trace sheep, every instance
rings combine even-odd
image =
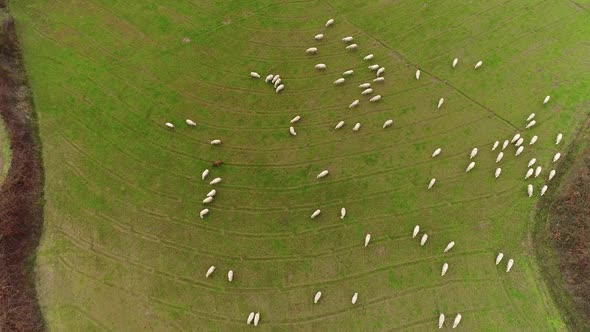
[[[171,129],[174,129],[175,127],[172,123],[168,122],[167,123],[166,121],[165,126]]]
[[[452,249],[455,245],[455,243],[456,242],[452,241],[450,242],[449,242],[443,251],[443,253],[445,253]]]
[[[207,271],[205,277],[208,278],[210,277],[213,272],[214,272],[216,268],[215,266],[211,266]]]
[[[535,170],[535,178],[539,176],[542,171],[542,167],[541,166],[537,166]]]
[[[374,96],[368,101],[372,102],[376,102],[380,100],[382,98],[381,95],[376,95]]]
[[[448,265],[449,267],[448,263],[445,262],[442,267],[441,274],[441,276],[443,276],[447,273],[448,269]]]
[[[562,154],[558,152],[558,153],[555,154],[552,161],[554,162],[552,163],[554,163],[560,159],[561,155]]]
[[[473,148],[470,154],[470,159],[472,159],[476,156],[478,152],[478,148]]]
[[[289,131],[292,136],[296,136],[297,134],[293,126],[290,126],[289,129]]]
[[[527,117],[526,122],[527,122],[531,121],[536,115],[535,113],[532,113]]]
[[[215,139],[211,141],[210,144],[213,145],[219,145],[223,142],[222,141],[218,139]]]
[[[377,64],[372,65],[368,66],[368,69],[372,70],[370,71],[375,71],[379,69],[381,67]]]
[[[319,291],[315,294],[314,298],[313,302],[315,303],[313,304],[317,304],[320,299],[322,295],[322,293],[323,292]]]
[[[501,168],[497,168],[495,172],[495,178],[498,178],[500,175],[502,170]]]
[[[439,155],[442,151],[442,149],[441,148],[437,148],[432,154],[432,158],[433,158]]]
[[[524,146],[519,146],[515,154],[515,156],[516,156],[520,155],[523,151],[524,150]]]
[[[273,84],[280,78],[280,75],[277,74],[275,75],[274,75],[271,81],[272,85]]]
[[[525,180],[529,178],[529,177],[533,175],[534,171],[532,168],[529,168],[527,171],[526,175],[525,176]]]
[[[462,317],[463,316],[459,313],[458,313],[455,318],[453,324],[452,329],[453,327],[453,329],[457,327],[461,321]]]
[[[374,55],[373,54],[369,54],[363,58],[364,61],[368,61],[374,58]]]
[[[352,304],[356,304],[356,303],[358,299],[358,293],[355,292],[353,296],[352,297],[351,302]]]
[[[393,120],[391,119],[389,119],[385,121],[383,125],[383,129],[384,129],[392,125],[393,124]]]
[[[515,144],[516,147],[520,147],[523,143],[524,142],[524,138],[522,136]]]
[[[373,82],[381,82],[385,80],[385,78],[383,77],[378,77],[374,79],[373,78]]]
[[[344,121],[340,121],[335,127],[335,129],[339,129],[344,125]]]
[[[284,89],[284,85],[283,84],[279,85],[276,89],[275,92],[278,93]]]
[[[258,326],[260,319],[260,314],[258,311],[255,315],[254,320],[254,326]]]
[[[543,196],[546,192],[548,188],[548,186],[546,185],[544,185],[541,190],[540,195]]]
[[[214,185],[219,183],[223,180],[219,177],[218,177],[214,179],[210,182],[210,185]]]
[[[498,265],[502,260],[504,256],[505,255],[502,252],[498,253],[498,254],[495,261],[495,265]]]
[[[373,91],[373,89],[369,88],[364,90],[361,93],[361,95],[367,95],[372,93]]]
[[[185,121],[187,125],[192,126],[196,126],[196,123],[190,119],[186,119]]]
[[[315,69],[320,70],[324,70],[328,67],[325,64],[321,63],[320,64],[316,64],[315,67]]]
[[[352,130],[355,132],[356,132],[360,129],[361,125],[361,124],[357,122],[353,128]]]
[[[334,81],[334,85],[338,85],[343,83],[345,80],[345,78],[340,78]]]
[[[428,188],[429,189],[431,189],[434,185],[436,181],[436,178],[432,178],[429,183]]]
[[[508,147],[509,142],[510,141],[506,140],[503,142],[502,149],[502,150],[506,149],[507,145]]]
[[[311,47],[307,49],[306,52],[308,54],[316,54],[318,50],[316,47]]]
[[[366,234],[364,242],[364,247],[367,247],[371,239],[371,234]]]
[[[514,261],[513,259],[510,259],[507,264],[506,272],[510,272],[511,268],[513,267]]]
[[[274,76],[273,74],[269,74],[265,79],[265,83],[268,83],[272,80]]]
[[[333,20],[335,19],[330,19],[325,23],[325,27],[328,27],[333,25],[335,21]]]
[[[292,124],[293,124],[299,121],[301,118],[299,115],[295,116],[290,122]]]
[[[376,73],[376,76],[381,76],[385,71],[385,67],[382,67],[378,69]]]
[[[518,133],[514,135],[511,141],[511,143],[515,143],[521,136],[520,133]]]
[[[479,60],[481,61],[479,61],[475,64],[474,69],[478,69],[479,68],[483,65],[483,61]]]
[[[533,193],[533,186],[532,184],[528,184],[527,187],[527,189],[528,197],[532,197]]]
[[[444,324],[445,318],[445,316],[442,312],[439,316],[438,323],[438,328],[441,329],[442,329],[442,328]]]
[[[251,312],[248,317],[247,320],[247,324],[250,325],[253,321],[255,314],[254,312]]]
[[[537,161],[536,158],[532,158],[529,162],[527,167],[529,167],[533,166],[536,162]]]
[[[318,209],[316,210],[312,213],[311,218],[312,219],[316,218],[321,212],[321,211],[322,210]]]
[[[536,120],[533,120],[531,121],[527,124],[525,128],[528,129],[532,127],[536,124]]]
[[[441,109],[439,108],[443,105],[444,101],[444,98],[440,98],[438,102],[437,109]]]
[[[255,72],[250,72],[250,76],[253,78],[259,79],[260,77],[261,76],[257,73]]]
[[[281,84],[282,80],[280,78],[276,80],[274,84],[274,87],[275,89]]]
[[[466,169],[466,172],[468,172],[474,168],[475,166],[475,162],[471,162]]]
[[[328,175],[329,173],[329,171],[328,170],[324,170],[320,172],[316,177],[317,179],[322,178]]]
[[[211,190],[209,193],[208,192],[206,196],[209,197],[214,197],[216,194],[216,190],[215,189]]]
[[[233,270],[229,270],[227,276],[229,282],[232,282],[233,280],[234,273]]]
[[[204,209],[200,211],[200,215],[199,213],[201,219],[204,219],[205,215],[207,215],[209,213],[209,209]]]
[[[452,68],[455,68],[458,63],[459,59],[458,61],[458,58],[455,58],[452,63]]]
[[[563,137],[562,133],[558,133],[558,135],[556,137],[556,143],[554,144],[558,145],[561,141]]]
[[[360,102],[359,100],[354,100],[349,106],[349,108],[353,108],[357,106]]]
[[[342,73],[344,74],[341,75],[345,76],[349,76],[353,74],[355,72],[352,70],[348,70]]]
[[[428,235],[427,234],[423,234],[422,239],[421,237],[420,245],[423,246],[426,242],[428,238]]]
[[[358,45],[356,44],[352,44],[348,46],[347,45],[346,50],[353,50],[357,49]]]
[[[214,198],[212,197],[208,196],[203,200],[203,204],[207,204],[213,201]]]
[[[419,233],[420,227],[421,226],[417,225],[414,228],[412,238],[415,238],[418,233]]]
[[[415,77],[418,81],[419,80],[421,72],[419,69],[417,71],[416,69]]]
[[[349,36],[342,38],[342,41],[346,43],[352,42],[353,41],[353,37],[352,36]]]
[[[318,41],[322,40],[324,37],[324,35],[322,34],[318,34],[314,36],[314,39]]]
[[[491,151],[493,151],[498,147],[499,143],[499,141],[495,141],[494,143]]]
[[[496,159],[496,163],[500,162],[502,159],[504,154],[502,153],[504,152],[500,152],[497,157]]]
[[[346,215],[347,211],[346,212],[346,208],[342,207],[340,213],[340,219],[343,220]]]
[[[548,95],[544,98],[543,103],[543,104],[547,104],[550,100],[551,97]]]
[[[209,174],[209,169],[205,169],[202,173],[201,177],[203,181],[204,179],[205,181],[205,179]]]
[[[538,135],[537,137],[536,135],[532,137],[530,141],[529,145],[532,145],[536,143],[538,139]]]
[[[371,84],[369,83],[364,83],[360,85],[359,84],[359,88],[364,89],[370,88],[371,86]]]
[[[556,172],[554,169],[550,171],[548,179],[549,181],[555,176]]]

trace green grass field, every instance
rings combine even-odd
[[[16,19],[38,115],[46,174],[44,231],[37,257],[37,288],[44,316],[50,330],[243,330],[249,311],[261,311],[261,329],[337,331],[354,330],[435,330],[439,312],[447,314],[447,330],[457,311],[464,315],[459,331],[542,331],[567,329],[540,275],[531,242],[534,208],[555,152],[564,150],[588,110],[590,47],[589,2],[555,1],[212,1],[27,0],[10,2]],[[496,152],[489,151],[493,142],[511,137],[518,131],[527,139],[524,154],[514,158],[515,146],[508,147],[499,180],[494,178]],[[206,220],[200,220],[201,201],[212,187],[199,179],[202,171],[219,158],[226,163],[209,176],[224,178]],[[374,62],[386,67],[385,82],[373,86],[384,99],[371,105],[357,86],[375,77],[361,58],[374,52]],[[287,88],[278,95],[262,80],[250,79],[249,71],[280,74]],[[524,181],[527,163],[534,156],[545,169],[539,179]],[[423,248],[410,236],[416,223],[431,236]],[[464,174],[472,147],[480,148],[474,171]],[[352,34],[360,49],[349,53],[340,38]],[[348,68],[356,73],[341,86],[331,84]],[[296,137],[288,136],[289,119],[300,114]],[[538,125],[525,131],[526,117],[534,111]],[[499,268],[493,264],[498,250],[507,256]],[[526,196],[526,183],[535,184],[535,198]],[[504,272],[507,258],[517,261],[509,274]],[[212,278],[203,277],[210,264],[218,267]],[[331,170],[327,179],[314,179],[323,168]],[[561,146],[552,143],[558,131],[565,135]],[[355,99],[362,99],[359,107],[350,111],[346,106]],[[231,267],[236,277],[230,285],[224,276]],[[442,263],[451,265],[446,277],[439,277]],[[457,244],[448,254],[441,253],[449,240]],[[318,46],[319,55],[306,56],[305,49]],[[363,249],[365,233],[372,233],[372,244]],[[323,291],[321,303],[313,305],[313,294]],[[329,65],[324,73],[313,69],[318,62]],[[194,129],[183,124],[186,117],[198,122]],[[429,155],[439,146],[444,152],[434,160]],[[323,213],[313,221],[308,217],[318,207]],[[339,132],[332,129],[340,119],[347,123]],[[425,189],[433,176],[439,180],[432,190]],[[343,205],[349,213],[342,222],[338,213]],[[390,117],[395,125],[385,130],[380,127]],[[538,134],[539,142],[529,149],[528,140]],[[321,43],[312,39],[317,32],[327,35]],[[363,124],[358,134],[350,130],[356,121]],[[334,27],[323,28],[327,18],[336,19]],[[221,147],[208,144],[215,137],[223,140]],[[358,304],[350,304],[352,293],[359,292]],[[446,98],[441,110],[435,109],[439,97]],[[453,71],[450,63],[455,56],[461,60]],[[164,122],[174,122],[176,130],[165,129]],[[423,72],[419,81],[413,77],[417,67]],[[472,69],[477,60],[485,61],[479,70]],[[541,104],[547,94],[553,97],[548,105]]]

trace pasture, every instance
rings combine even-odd
[[[64,1],[11,1],[38,114],[46,175],[44,231],[36,262],[38,295],[48,328],[56,330],[232,330],[246,328],[246,318],[251,311],[261,312],[259,329],[336,331],[355,330],[435,330],[439,313],[447,315],[446,329],[457,312],[464,317],[458,329],[469,331],[546,331],[566,328],[538,270],[531,241],[534,208],[556,152],[564,152],[587,111],[589,51],[588,5],[565,1],[293,1],[200,1],[184,2],[94,0]],[[370,63],[385,66],[384,81],[372,85],[383,100],[372,104],[357,86],[376,77],[367,67]],[[498,164],[491,144],[511,138],[517,132],[525,137],[525,151],[517,158],[512,143]],[[528,161],[535,156],[544,169],[540,177],[524,181]],[[214,187],[218,192],[205,219],[198,218],[204,196]],[[268,74],[280,74],[286,89],[278,94],[263,79]],[[423,247],[410,234],[417,223],[430,238]],[[359,50],[348,52],[340,38],[352,35]],[[470,150],[479,147],[475,168],[466,174]],[[289,136],[289,120],[300,114],[296,137]],[[340,86],[332,83],[350,68],[355,72]],[[538,125],[525,130],[527,116],[534,111]],[[499,266],[493,264],[498,251],[507,255]],[[535,194],[528,199],[525,185],[534,184]],[[504,272],[508,258],[516,260],[511,272]],[[236,272],[232,284],[224,276],[230,268]],[[218,268],[207,280],[204,274],[212,264]],[[362,247],[366,233],[373,234],[370,245]],[[203,169],[211,169],[207,182],[200,179]],[[442,251],[451,240],[457,243],[447,254]],[[308,47],[318,47],[318,55],[306,55]],[[318,304],[312,302],[317,290],[324,294]],[[446,261],[450,268],[443,278],[439,272]],[[331,172],[326,178],[315,179],[324,168]],[[565,137],[559,146],[554,143],[558,131]],[[224,180],[216,186],[207,183],[217,176]],[[534,146],[527,145],[533,134],[540,138]],[[328,18],[336,19],[332,28],[323,27]],[[317,63],[326,63],[326,71],[313,69]],[[354,110],[347,107],[356,98],[361,102]],[[224,160],[222,167],[211,168],[214,160]],[[341,206],[348,210],[345,219],[339,219]],[[316,219],[309,219],[315,209],[323,211]],[[392,127],[382,129],[385,120],[393,119]],[[250,71],[260,72],[261,79],[250,78]],[[209,145],[212,139],[222,139],[221,146]],[[369,52],[376,55],[372,61],[362,61]],[[363,124],[358,133],[351,130],[356,122]],[[431,178],[438,178],[433,188],[426,190]],[[333,128],[342,119],[346,123],[339,131]],[[440,97],[446,98],[441,110],[436,108]],[[187,126],[184,119],[194,119],[196,127]],[[350,304],[353,293],[358,292],[358,303]],[[322,41],[313,40],[318,32],[326,35]],[[541,102],[547,94],[553,99],[546,105]],[[452,59],[459,58],[457,68],[451,68]],[[438,146],[443,153],[430,158]],[[494,178],[497,165],[503,174]],[[480,59],[483,67],[473,70]]]

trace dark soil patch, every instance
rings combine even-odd
[[[11,166],[0,190],[0,331],[36,331],[43,330],[44,326],[34,287],[33,272],[34,255],[40,238],[43,218],[42,192],[44,180],[39,140],[37,136],[36,119],[33,111],[31,94],[28,88],[13,19],[8,12],[6,1],[0,0],[0,113],[6,125],[12,152]]]

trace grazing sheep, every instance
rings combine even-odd
[[[534,171],[532,168],[529,168],[527,171],[526,175],[525,176],[525,180],[529,178],[529,177],[533,175]]]
[[[374,55],[373,54],[369,54],[363,58],[364,61],[368,61],[374,58]]]
[[[527,167],[530,167],[535,164],[537,160],[535,159],[537,158],[532,158],[529,162]]]
[[[250,325],[253,321],[255,314],[254,312],[251,312],[248,317],[247,322],[248,325]]]
[[[544,98],[543,103],[543,104],[547,104],[550,100],[551,97],[548,95]]]
[[[462,317],[463,316],[459,313],[458,313],[455,318],[453,324],[452,329],[453,327],[453,329],[457,327],[461,321]]]
[[[475,166],[475,162],[471,162],[466,169],[466,172],[468,172],[474,168]]]
[[[497,157],[496,159],[496,163],[500,162],[502,159],[504,154],[502,153],[504,152],[500,152]]]
[[[560,154],[559,152],[555,154],[552,161],[555,162],[559,160],[561,156],[561,152]]]
[[[204,219],[204,216],[208,214],[209,213],[209,209],[204,209],[200,211],[200,215],[199,213],[201,219]]]
[[[315,294],[314,299],[314,304],[317,304],[320,299],[322,295],[322,293],[323,292],[319,291]]]
[[[216,194],[216,190],[215,189],[211,190],[209,193],[208,192],[206,196],[210,197],[214,197]]]
[[[368,70],[369,69],[372,71],[378,70],[380,66],[377,64],[372,65],[368,66]]]
[[[369,88],[361,92],[361,95],[367,95],[372,93],[373,91],[373,89]]]
[[[210,277],[213,272],[214,272],[216,268],[215,266],[211,266],[207,271],[205,277],[208,278]]]
[[[258,73],[254,72],[250,72],[250,76],[253,78],[255,78],[259,79],[260,77],[260,75]]]
[[[281,84],[282,80],[280,78],[276,80],[274,84],[274,87],[275,89]]]
[[[434,185],[436,181],[436,178],[432,178],[429,183],[428,188],[429,189],[431,189]]]
[[[511,268],[513,267],[514,261],[513,259],[510,259],[507,264],[506,272],[510,272]]]
[[[478,148],[473,148],[470,154],[470,159],[472,159],[476,156],[478,152]]]
[[[494,143],[491,151],[494,151],[499,145],[499,141],[495,141]]]
[[[353,50],[357,49],[358,45],[356,44],[352,44],[348,46],[347,45],[346,50]]]
[[[528,184],[527,187],[527,189],[528,197],[532,197],[533,193],[533,186],[532,184]]]
[[[342,41],[346,43],[352,42],[353,41],[353,37],[352,36],[349,36],[342,38]]]
[[[449,267],[448,263],[445,262],[442,267],[441,274],[441,276],[443,276],[447,273],[448,269],[448,265]]]
[[[318,34],[314,36],[314,39],[318,41],[322,40],[324,37],[324,35],[322,34]]]
[[[366,236],[364,242],[364,247],[367,247],[371,239],[371,234],[366,234]]]
[[[432,154],[432,158],[433,158],[439,155],[442,151],[442,149],[441,148],[437,148]]]
[[[483,61],[479,60],[481,61],[479,61],[475,64],[474,69],[477,69],[481,67],[483,63]]]
[[[504,256],[504,255],[501,251],[497,256],[495,261],[495,265],[498,265],[502,260]]]
[[[167,127],[171,129],[174,129],[175,126],[171,123],[170,122],[166,122],[165,125]]]
[[[345,78],[340,78],[334,81],[335,86],[336,85],[342,84],[345,80]]]
[[[329,171],[328,170],[324,170],[320,172],[316,177],[317,179],[322,178],[328,175],[329,173]]]
[[[255,315],[254,320],[254,326],[258,326],[260,319],[260,314],[258,311]]]
[[[321,212],[321,211],[322,210],[318,209],[316,210],[315,210],[311,216],[311,219],[313,219],[317,217]]]
[[[299,115],[295,116],[290,122],[292,124],[293,124],[299,121],[301,118]]]
[[[393,120],[391,119],[389,119],[385,121],[383,125],[383,129],[384,129],[392,125],[393,124]]]
[[[334,23],[334,19],[330,19],[326,22],[325,27],[327,27],[332,26]]]
[[[536,124],[536,120],[533,120],[531,121],[527,124],[525,128],[528,129],[532,127]]]
[[[358,299],[358,293],[355,292],[353,296],[352,297],[351,302],[352,304],[356,304],[356,303]]]
[[[186,119],[185,121],[187,125],[192,126],[196,126],[196,123],[190,119]]]
[[[265,79],[265,83],[268,83],[272,81],[270,80],[272,80],[274,76],[273,74],[269,74]]]
[[[220,167],[223,163],[223,161],[221,160],[217,160],[213,162],[212,165],[214,167]]]
[[[532,137],[530,141],[529,145],[532,145],[536,143],[538,139],[538,135],[537,137],[536,135]]]
[[[535,113],[532,113],[527,117],[526,122],[527,122],[531,121],[536,115]]]
[[[559,133],[556,137],[556,143],[554,144],[558,145],[561,141],[563,137],[562,133]]]
[[[542,167],[541,166],[537,166],[535,170],[535,178],[539,176],[542,171]]]
[[[495,172],[495,178],[498,178],[500,175],[502,170],[501,168],[497,168]]]
[[[523,143],[524,142],[524,138],[522,136],[515,144],[516,147],[520,147]]]
[[[219,145],[223,142],[221,140],[217,139],[213,140],[209,143],[212,145]]]
[[[427,234],[423,234],[422,239],[421,237],[420,245],[423,246],[426,242],[428,238],[428,235]]]
[[[348,70],[342,73],[344,74],[341,75],[345,76],[349,76],[353,74],[355,72],[352,70]]]
[[[223,180],[219,177],[218,177],[214,179],[210,182],[210,185],[214,185],[219,183]]]
[[[275,92],[278,93],[284,89],[284,85],[283,84],[279,85],[276,89]]]
[[[385,72],[385,68],[383,67],[382,67],[378,69],[376,73],[376,76],[380,76]]]
[[[343,220],[346,215],[347,212],[345,208],[343,207],[342,206],[340,213],[340,219]]]
[[[212,197],[208,196],[203,200],[203,204],[207,204],[213,201],[214,198]]]
[[[335,129],[339,129],[344,125],[344,121],[340,121],[335,127]]]
[[[349,108],[353,108],[357,106],[358,105],[360,101],[358,100],[354,100],[349,106]]]
[[[455,68],[458,63],[459,60],[457,59],[459,58],[455,58],[452,63],[452,67]]]
[[[417,80],[419,80],[421,72],[419,69],[417,70],[416,71],[415,76]]]
[[[376,95],[374,96],[368,101],[372,102],[376,102],[380,100],[382,98],[381,95]]]
[[[554,169],[550,171],[548,179],[549,181],[555,176],[556,172]]]
[[[506,140],[503,142],[502,149],[503,150],[508,146],[509,142],[510,141]]]
[[[439,316],[438,323],[438,328],[441,329],[442,329],[443,326],[445,321],[445,316],[442,312]]]
[[[316,64],[315,67],[315,69],[320,70],[324,70],[328,67],[325,64],[321,63],[320,64]]]
[[[272,85],[273,84],[280,78],[280,75],[277,74],[275,75],[274,75],[271,81]]]
[[[444,98],[440,98],[438,102],[437,109],[441,109],[439,108],[443,105],[444,101]]]
[[[373,82],[381,82],[385,80],[385,78],[383,77],[378,77],[374,79],[373,78]]]
[[[356,132],[360,129],[361,125],[361,124],[357,122],[353,128],[352,130],[355,132]]]
[[[292,136],[296,136],[297,134],[293,126],[290,126],[289,129],[289,131]]]
[[[203,181],[204,179],[205,181],[205,179],[209,174],[209,169],[205,169],[202,173],[201,177]]]
[[[514,135],[511,141],[511,143],[515,143],[521,136],[520,133],[518,133]]]
[[[371,84],[369,83],[364,83],[360,85],[359,84],[359,88],[364,89],[370,88],[371,86]]]
[[[412,238],[415,238],[418,233],[419,233],[420,227],[421,226],[417,225],[414,228]]]
[[[234,273],[233,270],[229,270],[227,276],[229,282],[232,282],[233,280]]]
[[[308,54],[316,54],[318,50],[316,47],[311,47],[307,49],[306,52]]]
[[[445,248],[443,252],[444,253],[448,252],[450,250],[455,246],[455,242],[454,241],[450,241],[452,242],[449,242],[447,246]]]
[[[516,156],[520,155],[523,151],[524,150],[524,146],[519,146],[515,154],[515,156]]]

